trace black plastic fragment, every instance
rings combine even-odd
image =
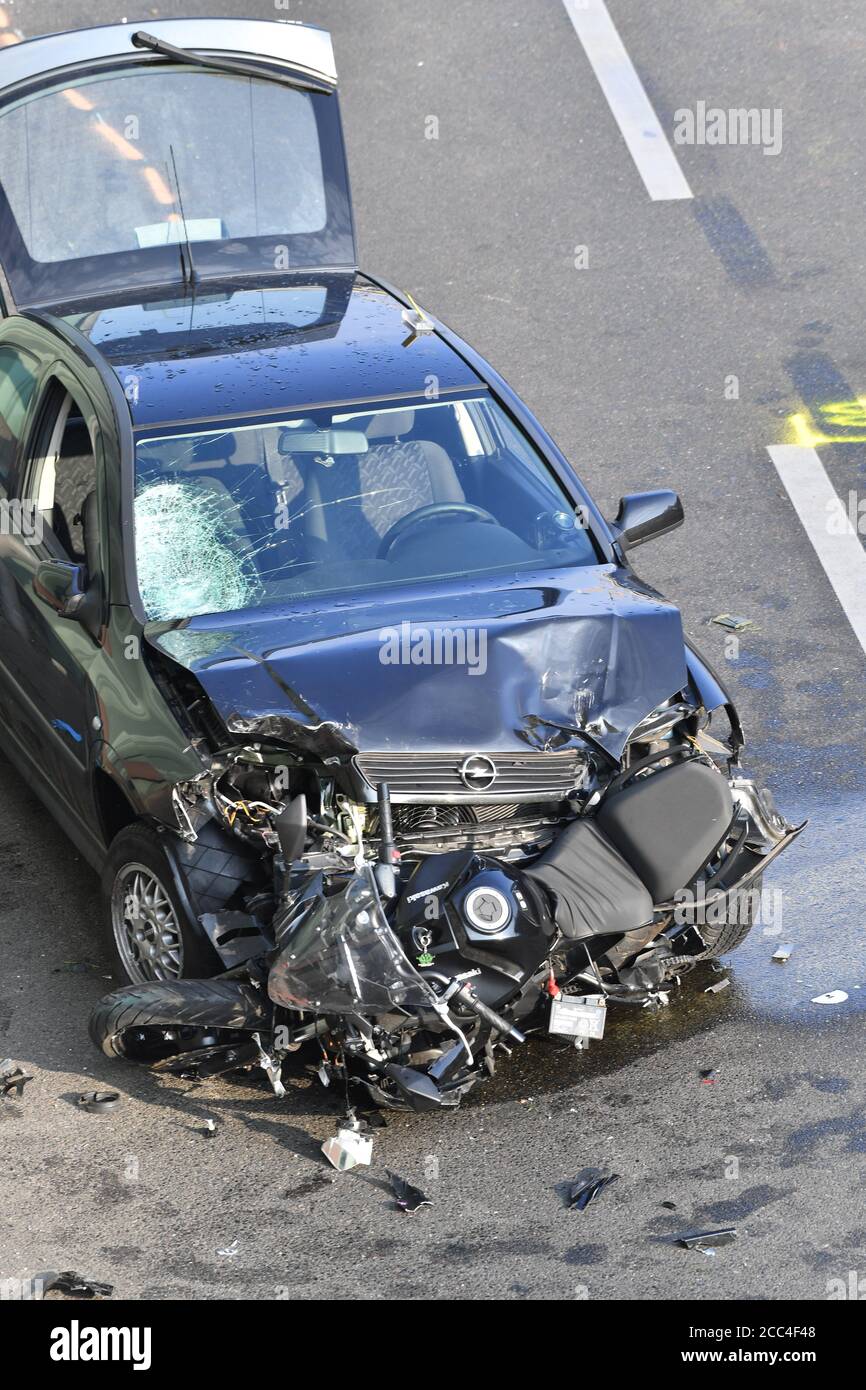
[[[56,1272],[39,1276],[43,1286],[43,1297],[50,1289],[78,1299],[109,1298],[113,1292],[114,1285],[99,1282],[80,1275],[74,1271]]]
[[[685,1248],[690,1249],[707,1250],[732,1243],[738,1236],[737,1228],[731,1227],[707,1231],[687,1233],[676,1237],[676,1243]]]
[[[674,1201],[666,1200],[660,1203],[661,1206],[666,1209],[672,1211],[677,1209],[677,1205]]]
[[[570,1209],[584,1210],[604,1188],[618,1179],[619,1175],[615,1173],[608,1173],[601,1169],[595,1168],[586,1168],[580,1172],[574,1180],[568,1184],[566,1203]]]
[[[115,1109],[120,1105],[121,1099],[120,1092],[103,1092],[93,1091],[79,1095],[77,1103],[79,1108],[86,1110],[90,1113],[106,1113]]]
[[[385,1169],[387,1174],[398,1208],[411,1215],[422,1206],[432,1206],[432,1201],[423,1192],[389,1169]]]
[[[717,1071],[712,1068],[700,1069],[700,1076],[703,1084],[714,1084],[717,1078]]]

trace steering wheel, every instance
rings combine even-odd
[[[424,505],[401,517],[390,527],[381,540],[377,553],[377,558],[383,559],[387,557],[394,545],[416,526],[430,520],[449,517],[466,521],[475,520],[485,524],[498,525],[497,519],[488,511],[471,503],[450,501]]]

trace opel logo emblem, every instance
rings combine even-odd
[[[486,791],[495,783],[497,772],[495,765],[491,759],[485,755],[475,754],[465,759],[458,770],[461,781],[467,789],[477,791]]]

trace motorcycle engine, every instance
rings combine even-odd
[[[554,929],[548,905],[540,890],[518,872],[496,860],[466,849],[427,857],[416,865],[398,902],[394,925],[405,952],[422,975],[427,971],[451,978],[478,970],[471,981],[483,1002],[495,1009],[510,1001],[547,958]]]

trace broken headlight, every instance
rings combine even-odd
[[[319,898],[291,930],[269,976],[268,991],[272,1001],[286,1007],[324,1013],[376,1013],[398,1008],[426,1009],[435,1007],[437,997],[409,961],[389,925],[381,905],[371,867],[366,864],[358,869],[346,889],[333,896]]]

